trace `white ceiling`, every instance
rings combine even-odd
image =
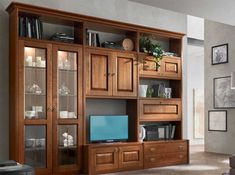
[[[182,13],[199,17],[219,22],[227,24],[234,25],[235,27],[235,0],[128,0],[131,1],[141,3],[143,4],[157,7],[174,11]]]

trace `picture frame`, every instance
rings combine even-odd
[[[211,50],[211,59],[212,63],[210,64],[214,65],[228,63],[228,43],[224,44],[218,45],[212,47]]]
[[[212,131],[227,132],[227,111],[225,110],[209,110],[208,113],[208,131]]]
[[[166,126],[158,126],[158,139],[161,140],[165,140],[166,138]]]
[[[235,108],[235,89],[231,89],[231,76],[226,76],[224,77],[218,77],[213,79],[213,98],[214,108],[217,109],[224,109]]]

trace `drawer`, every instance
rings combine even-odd
[[[185,141],[181,141],[183,142],[175,142],[159,143],[149,143],[151,144],[145,143],[144,146],[144,155],[146,156],[156,154],[163,153],[180,152],[186,152],[187,154],[188,149],[187,142]]]
[[[178,164],[186,164],[188,161],[188,156],[186,152],[179,152],[175,153],[165,153],[148,156],[145,156],[144,161],[144,168],[156,167],[161,166],[166,166]]]
[[[139,100],[139,106],[140,120],[149,121],[177,121],[181,120],[182,112],[182,110],[181,99],[169,99],[159,100],[153,99],[149,99],[147,100]]]

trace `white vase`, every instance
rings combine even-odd
[[[139,96],[142,97],[146,97],[148,85],[139,85]]]
[[[146,134],[146,128],[145,130],[144,125],[140,125],[139,128],[139,141],[142,142],[143,142],[144,138],[145,140]]]

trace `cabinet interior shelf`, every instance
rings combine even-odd
[[[46,67],[42,67],[32,66],[26,66],[24,67],[28,70],[35,70],[33,71],[37,70],[41,70],[45,71],[46,69]]]
[[[25,95],[34,96],[46,96],[46,94],[42,94],[32,93],[25,93]]]
[[[47,149],[44,147],[32,147],[30,148],[25,148],[25,151],[43,151]]]
[[[63,69],[57,69],[61,72],[69,72],[76,73],[78,71],[76,70]]]

